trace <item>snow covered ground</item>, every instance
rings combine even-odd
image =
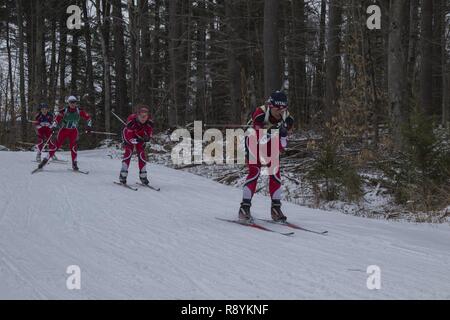
[[[161,193],[145,189],[134,192],[111,183],[117,179],[120,161],[108,158],[106,150],[79,152],[79,167],[90,171],[90,175],[76,174],[67,170],[67,165],[50,164],[45,171],[31,176],[33,152],[0,152],[0,299],[55,299],[342,299],[450,299],[450,228],[448,224],[434,225],[376,220],[317,210],[286,203],[283,208],[290,221],[312,229],[329,230],[328,237],[300,231],[289,237],[219,221],[214,217],[235,217],[241,197],[241,191],[189,173],[154,165],[148,167],[152,183],[162,188]],[[81,290],[68,290],[66,286],[66,270],[71,264],[81,267]],[[368,265],[378,265],[381,270],[381,290],[367,290]],[[252,206],[254,216],[268,218],[270,199],[257,195]],[[136,162],[132,163],[129,182],[137,181]],[[267,225],[285,232],[287,227]]]

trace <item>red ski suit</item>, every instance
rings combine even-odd
[[[92,121],[90,115],[83,110],[77,107],[73,108],[67,107],[59,111],[58,115],[55,120],[55,125],[62,127],[58,132],[57,136],[56,145],[53,149],[50,149],[49,158],[52,158],[57,150],[63,145],[66,139],[69,139],[69,144],[71,152],[72,162],[75,162],[77,159],[77,151],[78,147],[77,143],[79,136],[78,125],[79,127],[79,120],[82,119],[86,120],[89,127],[92,125]]]
[[[39,152],[41,152],[46,142],[49,140],[48,145],[49,149],[54,149],[54,145],[52,139],[48,140],[52,134],[51,126],[54,118],[52,113],[48,112],[45,116],[43,113],[39,112],[35,117],[34,125],[38,137],[38,141],[37,148]]]
[[[141,123],[137,118],[137,114],[133,114],[128,117],[126,127],[123,129],[122,136],[124,144],[124,153],[122,163],[122,171],[128,171],[129,166],[134,149],[135,147],[138,156],[139,164],[139,168],[141,172],[145,171],[146,164],[148,160],[145,151],[145,143],[143,139],[148,139],[152,137],[153,131],[153,122],[150,116],[148,120],[144,123]]]
[[[256,109],[252,115],[252,127],[256,132],[253,139],[247,137],[245,142],[246,150],[246,157],[249,173],[244,184],[243,195],[243,200],[251,200],[256,190],[258,180],[260,176],[262,165],[269,166],[269,190],[272,200],[281,200],[282,195],[281,190],[281,179],[279,161],[280,154],[287,145],[287,139],[278,137],[278,141],[273,141],[266,136],[261,136],[261,129],[266,129],[277,128],[283,120],[278,120],[271,115],[268,106],[261,106]],[[285,122],[289,131],[292,128],[294,120],[286,110]],[[267,148],[262,149],[261,145],[264,138]],[[273,152],[272,150],[272,143],[279,144],[274,146]],[[275,158],[278,165],[272,163]],[[264,164],[260,160],[267,160]]]

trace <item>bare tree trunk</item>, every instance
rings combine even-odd
[[[136,100],[135,96],[136,88],[135,90],[136,84],[136,78],[135,74],[136,66],[136,62],[135,58],[136,54],[136,16],[134,4],[134,0],[128,0],[127,3],[128,12],[129,20],[129,28],[130,38],[129,42],[130,46],[130,89],[130,96],[131,104],[134,106]]]
[[[419,21],[418,16],[418,12],[419,0],[410,0],[410,21],[409,40],[408,61],[407,66],[408,92],[412,97],[415,91],[414,88],[416,69],[417,44],[419,30],[418,29],[418,25]]]
[[[320,17],[319,38],[319,42],[318,55],[316,69],[314,87],[313,92],[313,98],[316,99],[314,105],[317,106],[317,111],[320,112],[323,108],[323,101],[324,95],[323,91],[324,65],[325,42],[326,20],[326,0],[321,0],[321,12]]]
[[[180,122],[183,124],[194,121],[193,115],[194,111],[192,102],[191,95],[192,88],[190,78],[191,73],[192,53],[192,41],[191,36],[192,30],[191,26],[192,8],[190,1],[188,1],[183,3],[183,12],[185,12],[186,20],[186,30],[185,32],[186,36],[185,43],[183,47],[186,55],[185,76],[184,95],[185,99],[185,103],[183,104],[180,116]]]
[[[279,89],[281,86],[282,75],[280,63],[279,48],[278,19],[280,2],[277,0],[265,0],[264,15],[264,85],[265,98],[267,97],[275,90]]]
[[[87,96],[88,109],[95,123],[97,118],[97,113],[95,107],[95,92],[94,85],[93,62],[92,55],[91,32],[91,28],[88,20],[87,1],[89,0],[83,0],[83,14],[85,19],[85,23],[84,34],[86,45],[86,89]]]
[[[389,53],[389,47],[390,25],[390,6],[391,0],[380,0],[381,10],[382,16],[381,20],[382,26],[383,44],[383,58],[384,56],[383,63],[383,81],[382,85],[383,91],[388,96],[388,80],[389,76],[388,74],[389,56],[388,51]]]
[[[238,13],[233,10],[237,6],[237,1],[233,0],[230,0],[225,2],[225,9],[227,22],[226,22],[228,42],[228,74],[230,102],[231,120],[234,123],[241,123],[241,111],[242,107],[241,96],[241,76],[240,67],[237,56],[238,46],[237,39],[238,37],[236,28],[239,27],[238,19],[234,18]]]
[[[10,31],[10,25],[9,20],[6,23],[6,44],[7,48],[8,68],[9,89],[10,93],[10,106],[11,128],[11,140],[14,148],[16,141],[16,123],[15,104],[14,83],[13,79],[12,60],[11,43],[10,45],[11,40]],[[6,94],[6,101],[8,100]]]
[[[20,79],[19,90],[20,99],[21,121],[21,138],[23,141],[27,141],[27,110],[25,92],[25,71],[24,48],[23,23],[23,13],[22,0],[16,0],[17,20],[19,36],[19,75]]]
[[[67,43],[67,29],[65,17],[65,10],[62,10],[59,23],[60,42],[59,53],[59,70],[60,74],[59,79],[60,77],[59,104],[61,108],[65,102],[66,92],[65,82],[66,74],[66,59],[67,49],[66,51]]]
[[[442,38],[442,46],[441,44],[442,52],[442,74],[443,80],[442,78],[443,83],[442,88],[443,92],[442,103],[442,123],[445,128],[450,129],[450,64],[448,55],[446,47],[447,44],[445,35]],[[447,4],[443,6],[443,11],[447,12],[450,10],[450,6],[447,2]],[[444,15],[443,21],[444,25],[443,30],[444,34],[446,31],[446,19]]]
[[[78,92],[77,84],[78,78],[78,73],[79,65],[78,67],[79,51],[79,31],[75,29],[76,30],[73,30],[72,38],[71,59],[71,94],[73,95],[77,95],[77,93],[81,93],[82,92]]]
[[[124,38],[124,26],[121,3],[121,0],[113,0],[113,14],[114,20],[113,24],[114,44],[114,62],[116,78],[116,90],[115,94],[116,98],[115,101],[119,112],[122,117],[126,117],[129,112],[131,111],[128,105],[128,95],[126,75],[127,70],[126,65]]]
[[[405,33],[405,26],[407,22],[406,15],[409,15],[409,10],[405,10],[410,2],[406,0],[391,0],[390,13],[390,30],[389,39],[388,74],[389,100],[394,140],[394,145],[397,150],[401,150],[403,143],[402,132],[402,128],[407,118],[406,105],[404,100],[406,96],[406,65],[407,53],[404,45],[406,36]]]
[[[29,109],[32,113],[35,106],[33,103],[34,85],[35,78],[34,76],[35,52],[35,32],[34,28],[35,22],[35,16],[33,13],[34,11],[32,2],[23,1],[22,4],[24,8],[25,24],[25,32],[27,63],[27,93],[26,91]]]
[[[304,0],[293,1],[290,9],[291,13],[292,25],[291,37],[292,39],[291,44],[292,48],[288,51],[290,56],[289,61],[290,68],[289,73],[289,81],[292,81],[292,86],[290,82],[290,95],[295,97],[290,102],[295,118],[298,124],[302,122],[306,125],[309,121],[310,117],[308,105],[306,97],[307,84],[306,73],[306,33],[307,33],[305,24],[306,20],[305,9],[305,4]]]
[[[56,102],[56,96],[57,80],[58,78],[57,74],[56,51],[56,19],[53,19],[52,23],[51,32],[51,58],[49,74],[50,74],[49,87],[49,100],[48,102],[49,104],[52,111],[54,107]]]
[[[433,31],[432,27],[433,21],[433,0],[422,0],[421,30],[421,38],[420,42],[421,46],[421,60],[420,83],[420,99],[422,110],[428,114],[432,114],[433,107],[432,104],[432,83],[433,79],[432,74],[432,49]]]
[[[177,62],[176,49],[178,41],[178,35],[177,28],[178,30],[177,7],[177,0],[169,0],[169,46],[170,68],[170,87],[172,99],[169,108],[168,114],[169,126],[173,127],[178,124],[178,108],[177,71]]]
[[[0,107],[0,124],[2,124],[0,127],[0,139],[1,143],[4,143],[4,137],[6,129],[6,114],[7,110],[6,109],[6,105],[3,104],[3,91],[1,87],[0,88],[0,106],[4,106],[3,109]],[[1,69],[0,72],[0,84],[3,83],[3,75]]]
[[[436,115],[441,114],[442,99],[443,73],[443,62],[442,45],[446,43],[442,41],[446,36],[445,13],[446,15],[445,4],[449,2],[440,0],[438,1],[434,1],[433,6],[433,28],[432,35],[433,33],[432,52],[432,79],[433,77],[432,86],[432,113]]]
[[[111,5],[104,0],[102,3],[102,14],[97,14],[98,25],[99,29],[99,35],[101,44],[104,67],[103,75],[104,79],[104,123],[105,129],[108,133],[111,129],[111,114],[110,116],[111,108],[111,66],[109,54],[109,33],[110,29],[109,24]],[[100,8],[100,0],[96,0],[97,4],[97,8]]]
[[[34,68],[35,85],[34,92],[34,103],[36,104],[40,102],[44,99],[44,88],[45,66],[45,55],[43,42],[44,40],[44,21],[42,9],[42,4],[37,1],[36,2],[35,10],[36,14],[36,50]]]
[[[330,3],[329,23],[327,39],[328,49],[327,53],[326,78],[325,103],[325,119],[330,120],[337,111],[338,107],[339,91],[338,86],[339,88],[338,80],[340,74],[341,56],[340,50],[341,38],[342,10],[342,4],[340,0],[331,0]]]
[[[443,126],[447,128],[448,129],[450,129],[450,64],[448,63],[447,62],[446,70],[443,70],[444,74],[443,79],[443,93],[442,114],[442,120]]]
[[[148,0],[139,0],[138,3],[141,17],[139,26],[141,38],[140,42],[142,53],[140,68],[140,75],[138,89],[139,87],[139,101],[147,104],[151,104],[152,93],[153,89],[151,86],[151,79],[152,75],[151,72],[152,64],[151,66],[152,58],[151,46],[150,25],[150,17],[149,4]]]
[[[205,121],[205,117],[207,105],[207,87],[206,62],[207,40],[206,22],[204,18],[200,18],[198,20],[197,43],[198,41],[197,62],[197,91],[196,100],[195,119]],[[206,15],[206,2],[200,2],[198,10],[198,16],[203,17]],[[228,2],[225,4],[228,5]]]
[[[161,89],[161,85],[164,81],[163,80],[163,63],[161,57],[161,44],[162,40],[165,36],[161,26],[162,22],[161,15],[162,0],[154,0],[154,13],[155,17],[154,24],[154,33],[152,45],[153,46],[152,69],[152,86],[154,89],[153,99],[152,103],[156,106],[155,116],[159,117],[160,122],[166,122],[166,119],[164,119],[164,113],[161,109],[161,105],[163,96]]]

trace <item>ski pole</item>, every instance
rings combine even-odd
[[[116,136],[118,134],[114,133],[104,132],[91,131],[90,133],[94,134],[107,135],[112,135]]]
[[[34,146],[37,144],[29,142],[17,141],[18,144],[26,145],[30,146]]]
[[[126,124],[118,115],[114,113],[114,110],[111,110],[111,112],[122,124],[126,125]]]
[[[203,127],[208,128],[212,127],[213,128],[231,128],[229,129],[238,128],[247,128],[252,127],[251,125],[247,125],[231,124],[227,125],[223,124],[203,124]]]
[[[126,126],[128,125],[117,115],[117,113],[116,115],[112,109],[111,112],[120,122]],[[138,138],[142,138],[142,137],[138,135],[137,134]]]
[[[44,145],[42,149],[43,151],[45,149],[53,136],[54,133],[52,133],[49,138]]]

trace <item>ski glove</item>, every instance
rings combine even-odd
[[[288,135],[288,131],[287,126],[283,124],[283,126],[282,124],[279,131],[280,133],[280,137],[282,138],[286,138]]]
[[[150,137],[146,135],[145,136],[137,138],[137,141],[140,143],[144,142],[145,143],[149,142],[150,141]]]

